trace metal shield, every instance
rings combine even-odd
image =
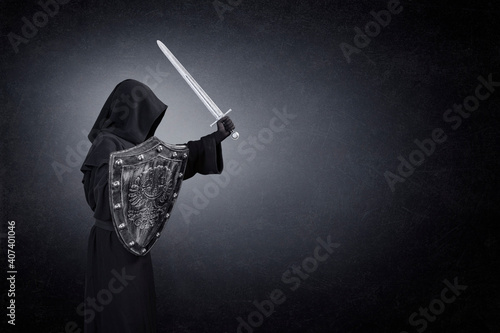
[[[136,255],[144,255],[148,253],[159,237],[173,207],[183,180],[183,176],[187,163],[189,150],[186,145],[173,145],[165,143],[154,136],[144,142],[132,148],[111,153],[109,168],[109,190],[113,224],[119,238],[126,249]]]

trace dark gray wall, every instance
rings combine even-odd
[[[405,1],[378,34],[373,23],[370,41],[354,35],[374,18],[369,12],[386,9],[389,1],[236,1],[219,17],[212,1],[68,1],[15,50],[8,38],[14,33],[22,39],[23,17],[30,21],[43,8],[35,1],[3,1],[1,5],[2,205],[1,271],[6,271],[7,220],[16,221],[16,327],[7,326],[11,332],[64,332],[66,323],[73,321],[81,328],[83,320],[75,310],[82,301],[87,236],[94,221],[83,195],[79,167],[89,146],[85,138],[108,94],[121,79],[132,78],[146,82],[169,107],[156,135],[167,142],[183,142],[210,133],[211,116],[155,45],[160,38],[223,109],[233,108],[231,116],[241,136],[239,141],[225,140],[223,149],[227,173],[213,178],[199,175],[186,182],[166,231],[153,251],[161,332],[237,332],[239,316],[246,322],[259,319],[254,301],[268,300],[274,289],[282,290],[282,302],[252,330],[259,332],[498,332],[499,205],[499,85],[479,88],[481,77],[500,82],[497,2]],[[419,163],[394,185],[393,191],[386,178],[389,172],[398,176],[399,157]],[[320,239],[329,238],[335,245],[322,263],[312,259]],[[417,140],[429,143],[434,131],[440,141],[427,155],[418,151]],[[448,109],[465,101],[476,111],[462,115]],[[468,286],[454,297],[445,281]],[[341,49],[358,42],[359,49],[347,59]],[[304,265],[311,273],[286,273],[296,265]],[[289,115],[287,121],[273,120],[277,113]],[[2,285],[3,302],[8,301],[7,286]],[[432,306],[427,318],[418,312]]]

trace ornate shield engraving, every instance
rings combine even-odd
[[[165,143],[155,137],[152,137],[141,144],[129,149],[115,152],[110,155],[109,174],[109,190],[113,224],[119,238],[126,249],[136,255],[144,255],[148,253],[160,235],[173,207],[183,180],[183,174],[187,164],[189,149],[184,145],[173,145]]]

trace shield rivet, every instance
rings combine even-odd
[[[127,244],[130,246],[134,246],[135,244],[135,242],[133,241],[131,241]]]
[[[114,205],[115,210],[116,209],[120,209],[122,207],[121,203],[118,203]]]
[[[188,156],[185,152],[182,156],[184,159],[188,157]]]
[[[173,193],[173,198],[176,198],[177,197],[177,193]]]
[[[122,165],[123,161],[120,159],[118,159],[115,161],[115,165],[119,166]]]
[[[172,157],[175,158],[178,156],[177,152],[173,152]]]
[[[160,144],[157,148],[157,151],[160,152],[163,150],[163,146],[161,145]]]
[[[160,232],[157,232],[156,235],[156,237],[160,237]]]
[[[118,225],[119,230],[120,229],[124,229],[126,225],[123,223],[122,223]]]
[[[139,161],[142,161],[144,158],[145,157],[141,154],[137,157]]]
[[[183,178],[184,174],[183,176],[183,173],[179,173],[178,177],[181,178]]]
[[[146,251],[145,247],[144,249],[143,247],[141,250],[141,253],[145,253]]]
[[[120,184],[120,182],[118,181],[114,181],[112,185],[115,187],[118,187]]]

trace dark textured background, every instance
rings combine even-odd
[[[3,301],[5,296],[6,221],[16,220],[17,327],[8,327],[8,332],[63,332],[67,321],[83,322],[75,309],[83,300],[84,270],[87,238],[93,218],[83,196],[79,166],[87,148],[86,136],[107,96],[118,82],[127,78],[145,80],[169,108],[156,136],[168,142],[183,142],[210,133],[211,116],[155,45],[160,38],[223,109],[231,109],[241,140],[223,142],[225,161],[240,164],[239,173],[197,214],[184,219],[179,206],[193,207],[193,198],[214,180],[200,175],[186,182],[167,230],[153,250],[160,332],[236,332],[239,316],[246,318],[255,308],[252,301],[268,299],[272,290],[279,287],[287,298],[254,332],[418,332],[408,321],[411,314],[440,296],[446,278],[469,287],[427,327],[426,332],[499,332],[499,199],[500,87],[455,131],[442,118],[444,111],[474,92],[480,75],[500,82],[498,26],[494,26],[500,14],[499,2],[402,1],[403,10],[348,64],[338,44],[353,43],[354,27],[363,27],[371,19],[370,11],[386,9],[387,1],[244,1],[219,17],[211,1],[72,1],[63,5],[42,29],[15,53],[7,37],[10,32],[21,34],[22,16],[29,18],[42,8],[34,1],[1,1],[1,110],[2,160],[1,259]],[[393,194],[384,178],[384,171],[396,172],[399,154],[407,157],[416,147],[413,141],[427,139],[438,126],[449,136],[406,182],[397,184]],[[280,280],[285,271],[313,254],[317,237],[328,237],[340,245],[294,292]],[[273,109],[296,115],[273,139],[250,155],[248,143],[266,127],[274,116]],[[57,177],[53,165],[65,165],[65,172]],[[155,79],[146,77],[152,70],[162,72]],[[2,324],[6,321],[2,302]]]

